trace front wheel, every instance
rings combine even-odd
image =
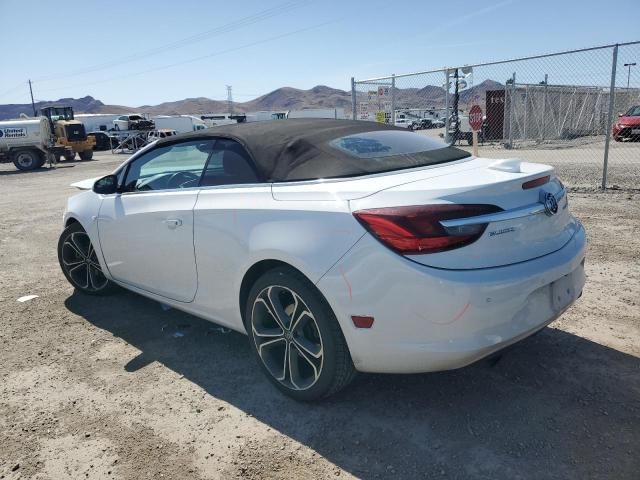
[[[58,257],[61,268],[66,278],[78,290],[89,295],[105,295],[111,293],[115,290],[115,285],[109,280],[104,275],[95,251],[88,235],[79,223],[73,223],[64,229],[59,239],[58,246]]]
[[[316,287],[297,271],[284,267],[270,270],[257,280],[250,291],[246,307],[245,322],[251,346],[266,376],[280,391],[297,400],[312,401],[335,393],[350,383],[356,372],[343,335],[334,313]]]
[[[68,153],[64,155],[65,160],[67,161],[71,161],[75,160],[76,156],[76,152],[71,152],[73,153]]]

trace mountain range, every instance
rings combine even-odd
[[[269,93],[246,102],[233,102],[234,112],[268,111],[273,110],[299,110],[313,108],[343,108],[348,112],[351,108],[351,92],[320,85],[307,90],[288,87],[279,88]],[[223,113],[229,110],[227,102],[201,97],[161,103],[157,105],[145,105],[134,107],[118,105],[108,105],[90,96],[79,98],[64,98],[54,101],[42,101],[35,104],[36,109],[52,105],[61,105],[72,106],[75,113],[123,113],[138,112],[153,115],[166,115]],[[446,91],[441,87],[428,85],[422,88],[395,89],[396,108],[406,108],[444,107]],[[486,80],[481,83],[460,92],[460,108],[475,103],[484,104],[485,91],[505,88],[501,83],[490,80]],[[21,114],[32,115],[33,111],[31,104],[0,104],[0,120],[18,118]],[[364,101],[368,92],[361,88],[358,92],[363,94]]]

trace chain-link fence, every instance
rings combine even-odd
[[[514,157],[553,165],[567,184],[576,187],[640,188],[640,41],[496,62],[463,66],[364,80],[352,80],[352,116],[356,119],[389,123],[415,130],[420,134],[439,136],[464,148],[471,148],[472,134],[467,113],[473,105],[479,105],[483,113],[482,127],[479,133],[479,154],[487,157],[506,158]]]

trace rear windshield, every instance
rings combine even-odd
[[[367,169],[370,173],[430,165],[458,160],[471,156],[468,152],[448,145],[439,139],[417,133],[392,130],[385,130],[360,133],[338,138],[328,142],[330,146],[367,165]]]

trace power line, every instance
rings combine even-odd
[[[134,61],[141,58],[155,55],[201,41],[214,36],[222,35],[276,16],[292,10],[304,3],[308,3],[311,0],[305,0],[301,1],[290,1],[228,23],[207,31],[190,36],[177,41],[162,45],[149,50],[133,54],[108,62],[80,69],[70,72],[58,75],[52,75],[39,78],[33,81],[34,83],[82,75],[109,68]]]
[[[101,80],[94,82],[71,85],[49,89],[40,89],[39,92],[66,90],[73,88],[81,88],[93,85],[105,83],[129,78],[160,70],[171,68],[178,66],[229,53],[244,49],[283,38],[315,29],[334,23],[333,21],[323,22],[323,23],[301,29],[296,30],[232,48],[170,64],[160,66],[137,72]]]
[[[17,90],[21,88],[24,88],[27,83],[28,82],[22,82],[14,87],[1,93],[0,92],[0,97],[2,97]]]

